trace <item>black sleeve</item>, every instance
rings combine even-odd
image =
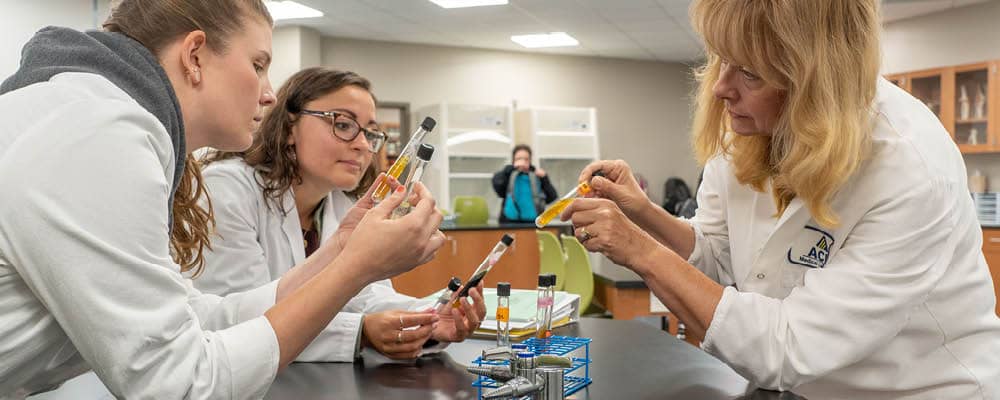
[[[506,165],[504,169],[494,174],[492,179],[492,183],[494,190],[499,197],[502,198],[506,197],[510,176],[514,169],[513,165]]]
[[[558,199],[558,195],[556,190],[550,181],[547,175],[539,178],[543,191],[545,195],[545,202],[550,203]]]

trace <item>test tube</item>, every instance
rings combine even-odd
[[[505,347],[510,345],[509,318],[509,305],[511,286],[510,282],[499,282],[497,286],[498,306],[496,311],[497,329],[497,347]]]
[[[446,309],[445,307],[451,300],[452,295],[461,287],[461,280],[457,277],[452,277],[449,281],[446,289],[439,297],[436,302],[435,307],[439,314],[444,312]]]
[[[477,268],[473,274],[472,278],[468,281],[460,292],[452,306],[456,308],[460,306],[460,298],[467,296],[470,289],[477,286],[480,282],[490,270],[499,260],[507,249],[514,241],[514,237],[508,234],[504,234],[500,240]]]
[[[536,323],[537,325],[536,338],[544,339],[552,336],[552,314],[554,299],[554,286],[556,282],[556,274],[540,274],[538,280],[538,295],[537,300]]]
[[[588,182],[580,182],[578,186],[544,210],[535,220],[536,227],[543,228],[564,211],[575,198],[581,196],[585,195],[591,192],[592,188]],[[592,176],[604,176],[603,171],[596,171]]]
[[[416,154],[417,160],[410,169],[406,178],[402,182],[405,186],[406,190],[403,202],[393,211],[393,218],[398,218],[404,216],[410,212],[412,208],[409,199],[412,193],[414,185],[421,180],[424,169],[427,164],[433,155],[435,148],[431,145],[422,143]]]
[[[436,126],[436,121],[432,118],[426,117],[415,132],[411,136],[409,140],[398,157],[388,170],[386,174],[398,179],[408,164],[410,160],[415,154],[425,137]],[[388,193],[390,188],[388,182],[384,179],[379,179],[375,190],[372,195],[373,200],[377,203],[384,199]]]

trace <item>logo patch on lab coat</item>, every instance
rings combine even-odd
[[[814,227],[806,226],[804,231],[788,250],[788,262],[811,268],[821,268],[825,266],[827,262],[832,248],[835,242],[834,238],[829,233]]]

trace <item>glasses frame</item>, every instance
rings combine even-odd
[[[388,135],[380,130],[374,130],[363,127],[357,120],[346,113],[334,111],[325,111],[307,110],[303,109],[297,114],[308,115],[326,119],[330,122],[331,128],[331,134],[335,137],[349,143],[355,140],[360,133],[365,132],[365,139],[368,143],[370,153],[378,153],[388,139]],[[337,129],[335,124],[338,117],[343,117],[353,122],[359,128],[349,139],[342,137],[337,134]],[[378,143],[373,143],[373,137],[378,139]]]

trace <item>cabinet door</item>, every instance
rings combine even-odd
[[[446,240],[442,247],[437,252],[434,258],[426,264],[421,265],[410,271],[392,278],[393,287],[397,292],[419,298],[427,296],[445,287],[452,276],[457,276],[455,271],[450,269],[457,264],[459,244],[458,239],[450,232],[445,232]],[[465,279],[464,275],[459,278]]]
[[[983,229],[984,238],[983,243],[983,250],[992,278],[995,291],[998,298],[998,302],[996,310],[997,314],[1000,315],[1000,229]]]
[[[533,289],[537,286],[540,258],[537,238],[534,229],[486,229],[482,230],[457,230],[444,232],[447,239],[432,261],[418,267],[411,271],[392,278],[393,285],[396,291],[415,297],[424,297],[444,288],[451,276],[457,276],[464,282],[470,278],[472,274],[500,239],[505,232],[514,236],[515,241],[498,263],[492,269],[485,279],[485,287],[496,287],[497,283],[503,281],[510,282],[515,289]]]
[[[962,153],[977,153],[994,151],[996,147],[996,135],[990,122],[990,115],[994,104],[989,95],[995,91],[991,89],[993,70],[992,63],[987,62],[960,66],[955,68],[954,124],[953,135]]]
[[[890,75],[887,75],[884,77],[892,83],[909,92],[910,90],[909,83],[905,74],[894,74]]]
[[[907,79],[911,94],[927,106],[941,121],[943,125],[954,138],[954,107],[955,81],[953,68],[939,68],[915,72],[907,74]]]

